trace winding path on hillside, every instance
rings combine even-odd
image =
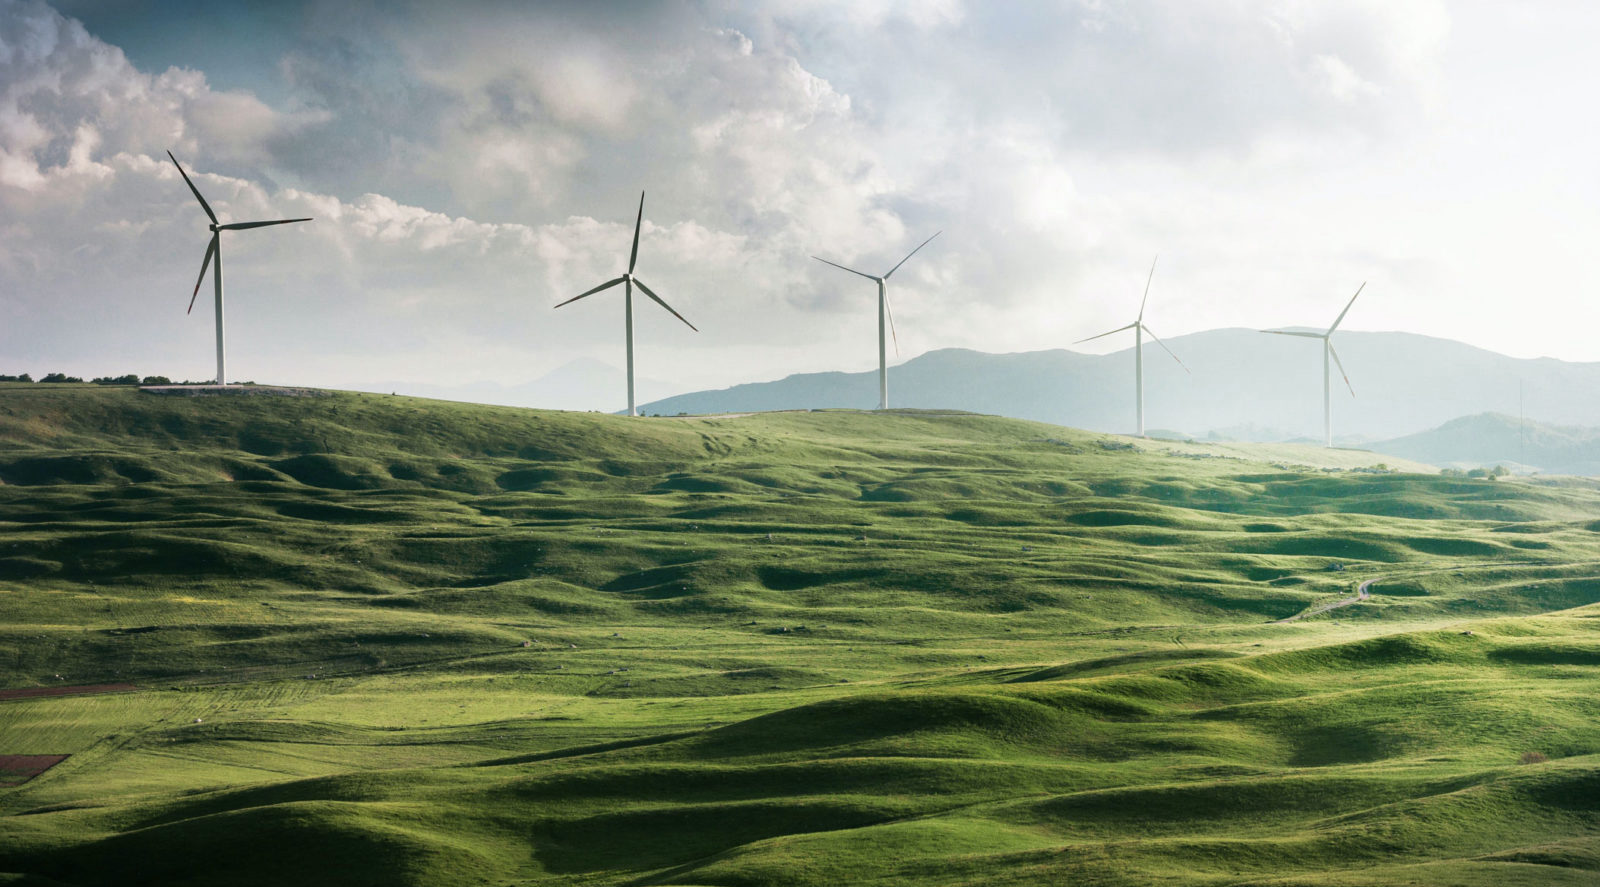
[[[1462,573],[1469,570],[1488,569],[1503,569],[1507,567],[1571,566],[1600,566],[1600,561],[1588,561],[1561,563],[1537,560],[1493,562],[1466,564],[1454,564],[1408,570],[1404,575],[1416,577],[1446,572]],[[1371,597],[1370,588],[1382,580],[1397,578],[1393,573],[1360,581],[1354,596],[1314,606],[1294,615],[1274,621],[1270,624],[1286,624],[1364,601]]]
[[[1319,605],[1282,619],[1275,620],[1275,624],[1289,623],[1361,602],[1370,598],[1370,587],[1385,577],[1374,577],[1360,582],[1354,596]]]

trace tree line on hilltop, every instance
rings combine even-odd
[[[167,385],[176,384],[195,385],[210,384],[210,382],[194,382],[186,380],[180,383],[174,383],[169,377],[158,375],[141,376],[137,374],[127,374],[118,376],[104,376],[91,379],[88,383],[99,385]],[[28,372],[16,375],[0,374],[0,382],[41,383],[85,383],[84,378],[60,373],[49,373],[36,380]]]

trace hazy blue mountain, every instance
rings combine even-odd
[[[1445,467],[1468,468],[1505,465],[1519,471],[1536,471],[1552,474],[1600,475],[1600,428],[1556,426],[1520,420],[1517,416],[1495,413],[1485,413],[1455,419],[1428,431],[1391,440],[1368,444],[1366,449]]]
[[[447,385],[411,382],[386,382],[355,387],[360,390],[446,400],[513,406],[577,411],[600,410],[608,412],[623,411],[626,405],[626,378],[624,370],[596,359],[581,358],[569,362],[532,381],[510,384],[487,382]],[[636,378],[637,389],[641,395],[674,390],[674,385],[647,377]]]
[[[1525,413],[1554,424],[1600,425],[1600,364],[1513,358],[1454,341],[1406,333],[1340,332],[1335,341],[1357,395],[1352,397],[1335,370],[1334,429],[1340,443],[1361,443],[1421,432],[1461,416],[1488,412],[1519,413],[1519,391],[1525,392]],[[1193,372],[1188,374],[1156,346],[1145,351],[1147,426],[1195,437],[1215,436],[1257,440],[1322,439],[1322,360],[1318,341],[1230,328],[1180,336],[1167,342]],[[1129,432],[1134,428],[1133,349],[1090,356],[1064,349],[999,355],[954,348],[930,352],[890,369],[890,403],[898,407],[963,409],[1103,431]],[[833,407],[873,408],[876,404],[876,371],[860,373],[817,373],[671,397],[644,404],[642,411],[661,414],[734,412]]]

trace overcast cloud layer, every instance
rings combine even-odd
[[[1595,129],[1574,113],[1596,72],[1573,6],[1252,0],[1040,4],[851,2],[482,5],[303,3],[261,21],[283,48],[270,69],[137,68],[120,48],[39,0],[0,0],[0,372],[153,373],[209,379],[213,360],[209,283],[192,316],[183,313],[206,243],[205,219],[163,153],[175,152],[225,221],[314,215],[315,223],[226,234],[231,371],[239,378],[341,387],[396,380],[441,384],[528,381],[580,357],[622,364],[620,292],[608,292],[554,312],[550,306],[623,271],[639,191],[648,190],[639,275],[703,330],[697,335],[648,303],[638,305],[641,399],[805,371],[867,368],[876,362],[872,284],[810,260],[812,253],[879,274],[934,231],[945,233],[893,278],[902,356],[948,346],[1005,352],[1058,347],[1131,320],[1151,256],[1161,253],[1148,320],[1162,336],[1232,325],[1327,324],[1360,282],[1370,282],[1347,325],[1454,337],[1514,355],[1600,360],[1589,246],[1598,234]]]

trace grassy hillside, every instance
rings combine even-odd
[[[0,871],[25,884],[468,884],[1581,884],[1600,878],[1600,621],[1600,491],[1391,471],[1396,460],[1354,451],[1146,442],[971,414],[817,412],[710,419],[641,419],[503,409],[380,396],[163,398],[124,389],[0,385],[0,756],[69,756],[0,796]],[[1351,597],[1370,579],[1370,598],[1292,623],[1275,621]]]

